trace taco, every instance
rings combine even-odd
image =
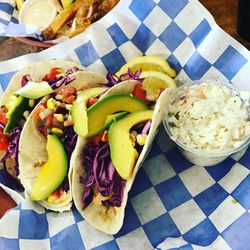
[[[77,136],[76,132],[78,124],[74,124],[73,115],[77,120],[81,120],[87,106],[97,97],[108,89],[105,85],[106,79],[89,71],[74,72],[71,76],[75,79],[68,84],[59,86],[54,92],[43,97],[31,113],[22,131],[19,146],[19,168],[20,172],[19,177],[23,186],[33,201],[37,201],[43,206],[48,209],[61,212],[62,211],[69,210],[72,204],[71,183],[71,174],[70,161],[72,153],[75,147]],[[77,102],[76,108],[73,104]],[[101,82],[104,86],[99,86]]]
[[[118,232],[122,226],[124,218],[125,209],[128,197],[128,193],[131,188],[138,170],[146,156],[154,137],[163,118],[163,109],[173,88],[162,89],[158,91],[158,95],[149,98],[149,92],[152,93],[143,86],[143,79],[138,78],[140,73],[138,71],[136,80],[124,81],[113,87],[104,94],[97,103],[96,103],[87,110],[88,122],[88,133],[83,137],[78,137],[76,148],[73,153],[71,161],[72,167],[72,187],[73,199],[76,207],[85,220],[94,227],[108,234],[114,234]]]
[[[3,94],[0,101],[0,161],[2,164],[5,171],[6,185],[14,189],[22,188],[19,184],[19,182],[17,178],[19,174],[18,149],[20,135],[24,124],[32,110],[39,101],[41,97],[47,93],[53,92],[59,85],[67,83],[74,79],[71,75],[75,72],[85,70],[85,68],[77,63],[60,60],[47,60],[26,67],[14,75],[10,81],[6,90]]]

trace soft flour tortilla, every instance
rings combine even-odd
[[[43,137],[37,128],[37,121],[32,118],[32,112],[30,116],[26,122],[21,134],[19,146],[19,167],[20,173],[19,177],[22,184],[28,193],[31,193],[35,184],[36,179],[42,168],[42,165],[48,161],[48,155],[46,150],[47,142],[46,138]],[[89,71],[80,71],[72,74],[76,79],[66,86],[74,87],[78,89],[82,88],[101,87],[98,83],[102,83],[106,82],[106,79]],[[42,206],[48,209],[61,212],[70,209],[71,205],[72,198],[71,189],[71,179],[72,171],[70,167],[68,174],[68,176],[70,187],[69,194],[66,200],[58,204],[51,204],[44,200],[39,202]],[[69,163],[70,165],[70,159],[68,159]]]
[[[10,96],[16,91],[22,87],[21,84],[22,78],[23,76],[28,74],[30,75],[32,80],[35,81],[42,81],[42,79],[52,68],[57,67],[61,68],[66,71],[70,68],[75,66],[81,70],[86,70],[86,68],[79,64],[74,62],[69,61],[57,60],[46,60],[44,61],[32,64],[17,72],[12,78],[9,83],[7,88],[3,94],[0,100],[0,106],[4,105],[5,104],[9,101]]]
[[[9,98],[14,94],[14,92],[21,88],[21,83],[23,76],[29,74],[31,77],[33,81],[41,81],[44,76],[53,68],[55,67],[59,67],[66,71],[70,68],[75,66],[81,70],[86,70],[86,68],[79,64],[74,62],[59,60],[48,60],[36,63],[35,63],[26,67],[20,71],[17,72],[12,78],[9,83],[7,88],[3,94],[0,99],[0,106],[4,105],[9,102]],[[9,158],[6,162],[7,171],[14,177],[16,178],[14,168],[14,163],[13,159]],[[6,151],[0,150],[0,159],[3,157]],[[0,166],[1,169],[3,167],[1,166]]]
[[[80,176],[86,177],[83,159],[83,152],[85,147],[87,143],[87,139],[79,137],[77,143],[76,148],[72,156],[71,163],[73,171],[72,182],[72,187],[73,199],[77,209],[86,221],[93,226],[98,229],[108,234],[116,234],[121,228],[123,223],[124,217],[125,208],[127,203],[128,195],[133,183],[137,172],[146,157],[154,138],[158,131],[159,126],[163,119],[164,113],[164,109],[171,94],[173,90],[172,88],[168,88],[161,94],[156,104],[150,130],[146,140],[146,142],[133,170],[131,177],[127,180],[124,191],[124,195],[121,207],[117,208],[112,207],[108,208],[103,205],[95,205],[92,203],[85,209],[83,211],[83,206],[82,199],[85,189],[84,183],[80,183]],[[135,84],[139,83],[136,81],[127,81],[119,84],[109,90],[102,98],[105,96],[116,93],[130,93],[133,91]]]

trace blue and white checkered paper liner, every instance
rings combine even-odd
[[[124,224],[120,232],[112,236],[97,231],[83,220],[76,210],[60,214],[48,211],[36,204],[26,200],[5,215],[0,221],[0,249],[71,249],[155,249],[216,249],[220,250],[235,249],[250,249],[250,210],[250,148],[230,157],[215,167],[198,167],[185,160],[177,149],[169,140],[162,127],[148,156],[139,172],[129,196]],[[128,60],[143,54],[160,55],[167,59],[178,72],[180,80],[215,79],[230,82],[243,90],[250,91],[250,55],[248,51],[219,28],[209,13],[195,0],[124,0],[110,13],[101,20],[93,25],[83,34],[40,53],[28,55],[0,63],[0,79],[2,91],[6,88],[12,75],[24,66],[44,59],[65,58],[79,62],[90,69],[104,74],[108,71],[115,72]],[[5,183],[0,174],[0,182]]]
[[[28,25],[26,26],[19,24],[18,19],[18,13],[19,13],[16,8],[16,5],[15,0],[1,0],[0,5],[0,36],[4,36],[25,37],[32,37],[37,39],[42,40],[42,37],[38,34],[42,33],[38,30],[38,28],[33,25]]]

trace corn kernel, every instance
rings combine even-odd
[[[61,129],[57,128],[53,128],[50,130],[54,133],[58,134],[62,134],[63,132]]]
[[[34,107],[35,103],[35,100],[33,99],[29,99],[29,107],[32,107],[30,108]]]
[[[119,212],[121,209],[122,208],[118,207],[114,206],[114,208],[115,212]]]
[[[64,190],[63,192],[60,196],[60,197],[54,202],[58,204],[59,203],[64,202],[62,201],[66,200],[67,196],[68,196],[66,192]]]
[[[135,159],[138,159],[139,155],[138,151],[136,149],[135,151]]]
[[[27,120],[30,114],[30,111],[26,110],[25,112],[24,110],[23,117]]]
[[[61,114],[54,114],[54,116],[58,121],[63,123],[64,121],[64,116]]]
[[[131,138],[129,139],[133,142],[136,142],[136,136],[132,133],[131,132],[129,136]]]
[[[110,196],[106,197],[102,196],[100,192],[98,192],[96,196],[93,197],[93,201],[92,199],[93,204],[98,205],[102,205],[102,201],[104,201],[110,199]]]
[[[47,104],[47,108],[52,110],[55,109],[56,105],[56,100],[53,99],[53,98],[49,98],[51,99],[48,99]]]
[[[68,121],[64,121],[64,125],[65,127],[69,126],[73,126],[74,124],[72,120],[66,120]]]
[[[18,96],[12,95],[9,100],[9,102],[5,104],[5,106],[8,110],[15,104],[17,97]]]
[[[55,204],[56,198],[54,195],[50,195],[47,200],[48,200],[48,202],[53,204],[54,202]]]
[[[147,136],[146,134],[138,134],[136,138],[139,145],[143,146],[145,143]]]
[[[60,107],[62,103],[60,101],[56,101],[55,105],[56,103],[56,106]]]
[[[133,148],[134,147],[136,143],[136,136],[132,133],[131,132],[129,136],[132,143]]]
[[[108,140],[108,132],[106,129],[103,133],[101,140],[103,142],[107,142]]]
[[[138,133],[134,130],[129,133],[132,134],[136,137]]]
[[[61,77],[65,77],[66,74],[62,71],[63,72],[56,75],[57,78]]]
[[[11,106],[9,103],[6,103],[5,106],[8,110],[12,107]]]
[[[63,100],[63,96],[59,94],[57,94],[55,98],[58,100]]]
[[[66,104],[65,107],[67,110],[71,111],[73,105],[70,104]]]
[[[12,95],[9,100],[11,102],[15,102],[17,98],[17,96],[13,95]]]
[[[58,204],[64,201],[65,199],[66,201],[67,196],[68,196],[66,192],[65,191],[61,192],[63,191],[60,191],[60,197],[58,197],[54,195],[51,194],[47,199],[48,202],[54,204]]]

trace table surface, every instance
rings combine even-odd
[[[237,0],[199,0],[211,13],[214,17],[219,26],[241,43],[250,50],[250,43],[241,38],[237,33],[236,29],[237,19]],[[39,52],[43,50],[43,48],[28,45],[21,42],[13,38],[0,38],[0,61],[6,60],[26,54],[30,53]]]

